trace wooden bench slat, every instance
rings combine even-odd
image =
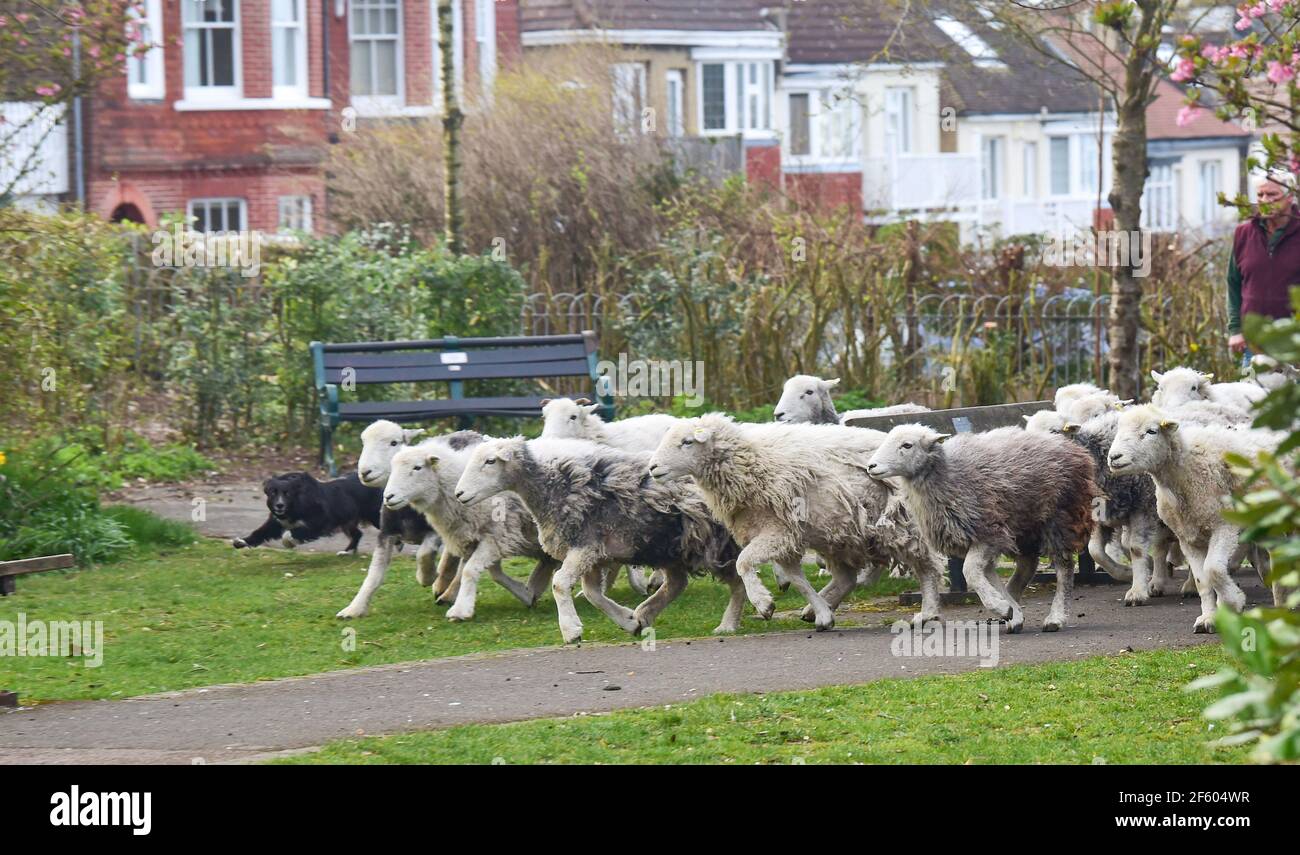
[[[75,557],[71,554],[60,554],[56,555],[0,562],[0,577],[7,576],[14,576],[51,570],[75,567]]]
[[[340,403],[339,416],[342,421],[360,421],[384,418],[400,422],[407,421],[419,421],[446,417],[478,415],[540,416],[542,396],[524,396],[465,399],[448,399],[413,401],[381,401]]]
[[[448,382],[458,380],[505,379],[529,379],[551,377],[590,376],[590,367],[585,358],[580,360],[552,361],[523,364],[504,364],[486,365],[466,364],[356,368],[349,377],[357,385],[413,382]],[[343,369],[327,369],[325,373],[326,381],[339,384],[343,381]]]
[[[484,350],[447,348],[442,350],[417,350],[376,353],[366,352],[329,352],[324,355],[324,368],[347,368],[442,365],[444,354],[464,354],[467,364],[521,364],[559,360],[587,360],[586,348],[580,344],[538,346],[534,347]]]
[[[363,352],[383,352],[399,350],[442,350],[539,346],[540,345],[586,343],[590,340],[585,333],[537,336],[489,337],[456,339],[450,342],[446,339],[375,342],[323,343],[321,348],[326,354],[346,351]]]
[[[1024,416],[1046,409],[1054,409],[1052,401],[1038,401],[1022,403],[936,410],[930,412],[855,418],[845,422],[851,426],[887,431],[902,424],[922,424],[944,433],[979,432],[1003,427],[1024,426]]]

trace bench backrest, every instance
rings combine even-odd
[[[855,427],[870,428],[887,432],[895,426],[905,424],[922,424],[943,433],[981,432],[1001,427],[1023,426],[1025,417],[1043,409],[1051,409],[1055,406],[1051,400],[1033,402],[937,410],[925,413],[905,414],[851,419],[845,423]]]
[[[468,338],[449,337],[433,340],[385,342],[311,343],[317,389],[326,385],[403,383],[410,382],[449,382],[458,390],[461,381],[484,379],[525,379],[555,377],[586,376],[596,380],[596,337],[592,331],[574,335]]]

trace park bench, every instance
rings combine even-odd
[[[1055,408],[1052,401],[1033,402],[938,410],[922,413],[856,418],[845,421],[848,425],[887,431],[898,425],[920,423],[940,432],[949,434],[987,431],[1002,427],[1023,426],[1025,417],[1042,410]],[[962,603],[970,601],[973,595],[969,593],[963,571],[964,555],[948,557],[950,591],[942,595],[945,603]],[[1087,584],[1100,584],[1114,581],[1106,572],[1097,570],[1090,554],[1086,551],[1079,553],[1076,583]],[[909,592],[900,596],[900,604],[909,605],[919,604],[919,593]],[[1044,582],[1056,579],[1054,574],[1040,573],[1034,577],[1034,582]]]
[[[75,557],[71,554],[59,554],[50,556],[8,561],[0,561],[0,596],[7,596],[15,592],[16,576],[58,569],[70,568],[75,566]]]
[[[400,423],[426,422],[444,418],[455,418],[460,428],[469,428],[476,417],[539,418],[542,401],[559,393],[506,396],[466,397],[465,381],[518,380],[583,377],[591,383],[589,397],[601,403],[601,415],[610,420],[615,412],[610,396],[597,394],[596,334],[591,331],[566,335],[474,338],[446,337],[432,340],[336,343],[311,342],[310,347],[319,402],[321,460],[332,476],[336,474],[332,435],[341,422],[386,419]],[[444,382],[448,384],[447,398],[416,400],[340,401],[340,392],[354,391],[360,385]]]

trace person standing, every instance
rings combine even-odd
[[[1228,326],[1230,351],[1243,355],[1243,362],[1250,360],[1241,325],[1243,314],[1257,314],[1272,318],[1282,318],[1291,316],[1290,287],[1300,284],[1300,214],[1292,190],[1280,182],[1270,178],[1257,191],[1257,214],[1236,228],[1227,276],[1229,320]]]

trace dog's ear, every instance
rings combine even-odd
[[[272,483],[277,479],[273,476],[268,478],[263,482],[262,487],[264,493],[269,494],[270,492]]]

